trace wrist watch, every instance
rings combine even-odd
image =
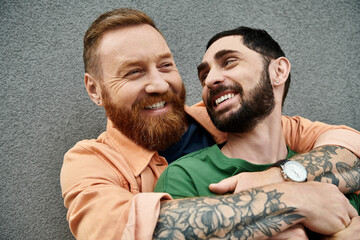
[[[300,163],[296,161],[292,161],[287,159],[283,159],[278,161],[271,166],[274,167],[279,167],[282,169],[281,172],[282,175],[285,180],[291,180],[295,182],[305,182],[307,179],[307,171],[305,167]]]

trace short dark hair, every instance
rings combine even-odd
[[[241,26],[234,29],[229,30],[218,33],[215,35],[208,41],[206,49],[208,49],[213,43],[219,39],[224,37],[237,35],[242,36],[242,40],[244,45],[250,49],[255,51],[260,54],[264,57],[265,61],[269,62],[272,59],[276,59],[280,57],[286,57],[283,51],[279,45],[265,30],[252,28],[243,26]],[[285,84],[282,102],[283,105],[290,85],[291,77],[289,72],[288,78]]]

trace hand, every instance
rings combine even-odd
[[[277,183],[284,182],[283,178],[280,172],[280,168],[276,167],[273,167],[265,171],[259,172],[244,172],[223,180],[218,183],[210,184],[209,189],[213,192],[217,194],[224,194],[230,192],[237,193],[248,189],[262,186]]]
[[[289,239],[294,240],[308,240],[308,238],[305,230],[302,224],[297,224],[276,235],[272,237],[268,238],[268,240],[285,240]]]
[[[334,234],[330,236],[324,236],[320,239],[325,240],[337,240],[348,239],[359,240],[360,238],[360,217],[356,217],[352,218],[350,225],[345,229]]]
[[[358,216],[357,212],[347,199],[344,194],[342,194],[336,186],[332,184],[315,182],[308,182],[306,183],[299,183],[292,187],[298,190],[294,196],[294,200],[297,200],[299,213],[305,217],[304,221],[302,222],[305,227],[314,232],[325,235],[330,235],[338,232],[346,228],[351,223],[351,219]]]

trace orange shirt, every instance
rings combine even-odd
[[[167,193],[156,193],[152,192],[161,173],[167,166],[166,160],[153,151],[149,151],[135,144],[113,127],[112,121],[108,120],[106,132],[102,133],[97,139],[85,140],[79,142],[65,154],[63,166],[61,172],[61,185],[64,204],[68,210],[67,217],[71,231],[77,239],[152,239],[152,235],[158,219],[160,208],[160,200],[172,198]],[[282,122],[287,145],[296,152],[303,152],[312,149],[317,138],[325,131],[331,129],[353,129],[343,126],[332,126],[317,122],[313,122],[299,117],[292,118],[283,117]],[[202,103],[190,107],[186,106],[186,112],[207,129],[214,137],[217,142],[223,142],[226,138],[226,134],[220,132],[213,126]],[[360,150],[356,144],[349,144],[338,135],[331,143],[349,148],[359,155]]]

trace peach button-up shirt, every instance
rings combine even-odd
[[[68,208],[67,218],[71,232],[78,239],[151,239],[159,214],[161,200],[172,199],[167,193],[154,193],[153,190],[160,175],[167,166],[167,161],[156,152],[147,150],[137,145],[122,134],[114,127],[112,122],[108,120],[106,132],[102,133],[97,139],[85,140],[79,142],[65,154],[63,166],[61,172],[61,184],[65,207]],[[344,126],[332,126],[317,122],[313,122],[299,117],[282,117],[282,123],[287,145],[296,152],[304,152],[312,149],[317,138],[327,130],[336,128],[353,130]],[[222,142],[226,139],[226,135],[215,128],[208,116],[203,104],[199,103],[191,107],[186,106],[186,112],[208,130],[217,142]],[[331,140],[330,144],[340,145],[348,148],[359,155],[360,149],[340,136]]]

